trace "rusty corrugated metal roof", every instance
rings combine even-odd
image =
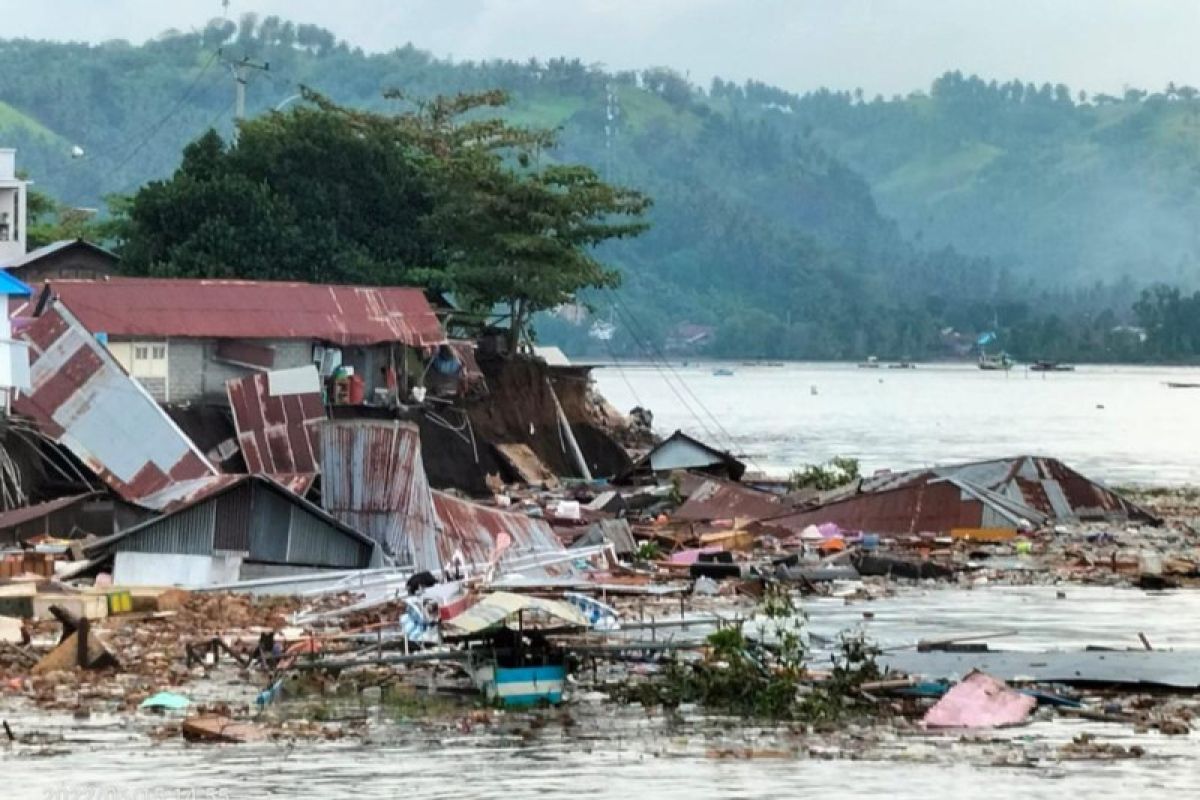
[[[368,420],[329,420],[321,423],[322,503],[333,516],[387,547],[397,559],[419,570],[440,571],[458,552],[467,564],[488,562],[501,533],[507,533],[513,542],[500,563],[515,557],[565,550],[546,521],[495,509],[430,490],[422,463],[419,428],[408,422]]]
[[[418,568],[434,570],[451,561],[456,551],[462,554],[467,563],[486,563],[495,549],[501,534],[505,532],[511,539],[511,545],[500,560],[501,567],[508,559],[542,553],[561,552],[565,549],[547,522],[518,513],[487,507],[440,492],[434,491],[433,503],[441,528],[436,538],[412,539],[414,564]]]
[[[218,471],[164,412],[139,383],[129,377],[108,352],[69,310],[56,301],[18,335],[29,343],[32,391],[15,399],[14,411],[32,418],[46,435],[68,449],[125,499],[134,502],[179,480],[215,475]]]
[[[1116,520],[1159,521],[1151,514],[1103,486],[1079,474],[1057,459],[1035,456],[1020,456],[1012,458],[966,463],[898,473],[887,473],[866,478],[827,499],[822,505],[770,521],[770,525],[797,531],[810,524],[833,522],[847,529],[886,533],[943,532],[955,527],[1040,525],[1049,521]]]
[[[781,504],[775,496],[745,487],[736,483],[710,478],[703,481],[691,491],[687,499],[672,515],[672,520],[697,522],[721,519],[758,520],[785,514],[789,509]]]
[[[329,420],[319,425],[322,478],[322,503],[329,512],[344,523],[366,534],[402,559],[411,559],[413,541],[434,538],[438,535],[438,523],[421,456],[419,430],[413,423],[375,420]]]
[[[342,345],[367,345],[398,341],[413,347],[444,343],[444,333],[422,290],[414,288],[325,285],[291,282],[192,279],[114,278],[98,280],[50,280],[45,289],[63,301],[90,331],[116,336],[179,337],[243,339],[314,339]]]
[[[269,374],[257,373],[242,378],[226,381],[226,390],[233,416],[239,444],[248,472],[269,474],[316,473],[319,468],[319,433],[316,422],[327,418],[320,393],[271,395]]]
[[[138,500],[136,505],[165,514],[193,505],[211,496],[255,477],[247,474],[220,474],[176,482]],[[314,482],[316,474],[263,475],[299,497],[304,497]]]

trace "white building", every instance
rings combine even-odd
[[[27,183],[16,176],[16,150],[11,148],[0,148],[0,265],[7,264],[23,257],[26,253],[27,199]]]

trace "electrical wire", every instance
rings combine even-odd
[[[720,438],[714,432],[672,381],[670,376],[642,336],[640,326],[632,316],[623,308],[618,308],[614,303],[614,308],[624,319],[635,344],[645,353],[651,364],[659,373],[668,387],[683,407],[695,420],[697,424],[704,432],[705,436],[712,440],[720,442]],[[680,386],[686,390],[686,385],[680,381]],[[674,378],[679,381],[678,374]],[[665,365],[670,369],[670,364]]]
[[[724,438],[724,444],[732,453],[737,447],[737,442],[719,420],[688,385],[670,363],[663,352],[653,341],[650,337],[643,337],[638,333],[639,338],[644,338],[649,346],[683,389],[712,422]],[[623,313],[631,327],[640,329],[640,324],[633,313],[615,291],[610,288],[609,292],[619,313]],[[747,459],[757,470],[762,471],[762,467],[748,457]],[[707,427],[702,424],[707,433]],[[692,411],[693,416],[697,415]]]
[[[150,127],[143,137],[135,144],[132,150],[111,169],[114,174],[129,163],[149,142],[175,114],[179,112],[195,90],[201,79],[216,62],[219,56],[219,51],[214,51],[166,114]]]
[[[629,390],[638,407],[645,408],[645,405],[629,378],[620,361],[612,347],[611,340],[604,340],[605,347],[613,364],[621,378]]]

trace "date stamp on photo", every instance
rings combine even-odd
[[[206,787],[134,786],[122,784],[65,784],[45,789],[40,796],[42,800],[236,800],[228,788]]]

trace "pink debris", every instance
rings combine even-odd
[[[701,554],[706,554],[720,552],[725,548],[716,545],[708,547],[684,550],[675,553],[670,556],[670,562],[674,564],[683,564],[690,565],[697,562]]]
[[[988,728],[1019,724],[1025,721],[1037,703],[1035,698],[1010,689],[1005,683],[983,672],[974,671],[947,692],[924,716],[923,722],[927,727],[950,728]]]

